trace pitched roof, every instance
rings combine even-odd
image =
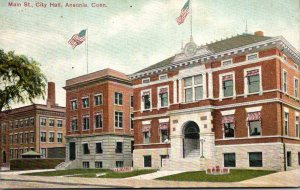
[[[209,44],[206,45],[208,49],[214,53],[216,53],[232,49],[244,46],[250,44],[256,43],[258,42],[267,40],[272,38],[273,37],[261,36],[249,34],[241,34],[243,35],[238,35],[230,38],[219,41]],[[176,56],[173,56],[166,59],[148,67],[141,70],[135,73],[138,73],[154,69],[169,65],[170,64],[171,64],[175,57]]]

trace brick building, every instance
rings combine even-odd
[[[57,105],[55,99],[55,83],[49,81],[48,86],[48,92],[47,103],[46,105],[38,104],[34,104],[6,111],[0,113],[0,123],[1,129],[0,133],[1,143],[1,163],[8,164],[10,159],[17,159],[21,158],[21,154],[31,150],[41,153],[46,158],[65,158],[65,140],[64,138],[66,129],[65,124],[65,108]]]
[[[300,73],[299,69],[300,59],[300,54],[291,44],[282,37],[270,37],[264,36],[263,32],[259,31],[254,34],[243,34],[205,45],[197,46],[192,39],[178,54],[142,70],[130,75],[133,84],[134,102],[134,135],[135,141],[133,157],[135,168],[160,168],[168,170],[177,169],[199,170],[216,165],[235,168],[282,170],[300,168],[300,137],[299,126],[300,98],[299,85]]]
[[[66,93],[67,137],[67,155],[65,164],[60,167],[66,168],[110,168],[132,166],[133,136],[133,123],[131,122],[133,97],[131,83],[126,75],[117,71],[110,69],[105,69],[96,72],[74,78],[66,81]]]

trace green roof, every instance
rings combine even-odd
[[[35,156],[39,156],[43,155],[39,153],[31,150],[25,153],[21,154],[22,156],[27,155]]]
[[[241,34],[243,35],[238,35],[230,38],[219,41],[209,44],[206,45],[208,49],[214,53],[216,53],[232,49],[236,48],[266,40],[273,38],[271,37],[264,36],[260,36],[249,34]],[[142,72],[150,70],[155,69],[166,66],[172,63],[172,62],[175,57],[176,56],[172,56],[162,61],[143,69],[135,73],[137,73]]]

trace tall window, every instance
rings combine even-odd
[[[14,144],[13,135],[8,136],[10,137],[10,144]]]
[[[34,117],[31,117],[30,120],[30,126],[33,126],[34,124]]]
[[[134,122],[133,124],[134,120],[133,122],[134,114],[131,113],[130,116],[130,128],[133,129],[134,129]]]
[[[88,108],[89,106],[89,98],[87,97],[83,97],[82,100],[82,108]]]
[[[163,143],[168,139],[168,130],[166,129],[160,129],[160,135],[162,144]]]
[[[103,127],[102,116],[100,113],[97,113],[94,117],[94,127],[95,129],[102,128]]]
[[[40,117],[40,126],[44,127],[45,125],[46,127],[46,118],[42,117]]]
[[[299,124],[299,116],[296,116],[295,119],[295,132],[296,134],[294,135],[298,138],[300,138]]]
[[[150,91],[145,91],[142,93],[142,97],[143,107],[142,109],[147,110],[151,108],[151,98]]]
[[[292,166],[292,158],[291,151],[288,151],[287,154],[287,166],[290,167]]]
[[[132,108],[134,106],[133,97],[132,95],[130,98],[130,104]]]
[[[159,107],[167,107],[168,105],[168,88],[160,88],[159,91]]]
[[[115,152],[118,153],[123,153],[123,142],[116,142],[116,147]]]
[[[44,159],[45,157],[46,159],[46,148],[41,148],[41,153]]]
[[[296,79],[294,81],[294,96],[297,97],[298,97],[298,91],[299,85],[299,81],[300,80]]]
[[[96,145],[96,154],[102,154],[103,153],[102,144],[101,142],[97,142]]]
[[[15,134],[15,144],[19,143],[18,142],[18,134]]]
[[[30,132],[30,143],[36,142],[35,141],[34,132]]]
[[[25,123],[25,127],[28,127],[29,125],[29,119],[27,117],[24,121]]]
[[[98,94],[94,96],[94,102],[95,106],[100,105],[102,105],[102,94]]]
[[[122,105],[123,103],[123,94],[121,93],[115,92],[115,104],[118,105]]]
[[[142,129],[143,135],[143,143],[145,144],[149,144],[150,142],[150,125],[144,125]]]
[[[49,135],[49,142],[54,142],[54,132],[50,132]]]
[[[77,104],[77,100],[72,100],[71,103],[71,110],[77,110],[78,105]]]
[[[231,74],[229,75],[227,75],[222,77],[223,93],[223,97],[228,97],[233,96],[233,75]]]
[[[23,144],[23,133],[20,133],[19,136],[20,136],[19,141],[20,139],[20,144]]]
[[[260,136],[261,134],[261,112],[250,112],[252,113],[248,113],[247,120],[247,122],[249,130],[249,136]]]
[[[15,122],[15,128],[18,128],[18,123],[19,123],[17,119]]]
[[[288,112],[284,112],[284,135],[288,136],[288,132],[289,128],[288,130],[289,126],[289,113]]]
[[[20,121],[20,126],[21,128],[24,127],[24,123],[22,119]]]
[[[83,154],[90,154],[89,146],[88,143],[83,143],[82,146],[83,150]]]
[[[49,125],[50,127],[54,127],[54,119],[49,119]]]
[[[185,102],[190,102],[195,100],[199,100],[203,99],[203,76],[201,75],[197,75],[197,76],[185,78],[184,81],[184,86],[185,98]]]
[[[255,69],[253,70],[247,71],[247,75],[246,75],[248,87],[248,93],[252,93],[259,92],[260,90],[260,80],[259,69]]]
[[[235,131],[234,126],[235,128],[234,121],[234,116],[232,115],[226,115],[228,116],[224,116],[222,117],[222,121],[224,128],[224,137],[227,138],[233,138],[235,134]]]
[[[88,115],[87,116],[83,116],[83,130],[89,130],[90,127],[89,126],[90,119]]]
[[[57,126],[58,128],[62,128],[62,125],[63,121],[61,120],[57,120]]]
[[[262,159],[262,152],[249,152],[249,166],[252,167],[261,167],[263,166]]]
[[[28,133],[25,133],[25,143],[28,144],[29,140],[29,138]]]
[[[224,153],[224,167],[236,167],[236,162],[235,153]]]
[[[78,125],[77,120],[78,122],[77,118],[73,118],[71,122],[71,130],[73,131],[77,131],[78,129]]]
[[[283,92],[286,93],[287,93],[287,72],[285,71],[283,71]]]
[[[118,128],[123,128],[123,112],[121,112],[115,111],[115,127]]]
[[[40,139],[41,137],[41,142],[46,142],[46,132],[41,132],[41,136]]]
[[[63,134],[61,133],[57,133],[57,141],[58,143],[62,143],[63,138]]]

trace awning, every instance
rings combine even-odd
[[[231,75],[227,75],[222,77],[222,81],[226,81],[233,80],[233,78],[232,73]]]
[[[167,130],[169,127],[169,123],[167,122],[162,122],[164,123],[159,123],[159,129],[162,130]]]
[[[150,96],[150,91],[146,91],[142,93],[142,98],[144,99],[145,96],[148,95]]]
[[[247,77],[252,76],[259,75],[259,69],[254,69],[256,70],[247,71],[247,76],[246,74]]]
[[[150,131],[151,125],[143,125],[142,128],[142,132],[146,132]]]
[[[232,115],[225,115],[227,116],[223,116],[222,119],[222,124],[227,123],[234,123],[234,116]]]
[[[248,113],[247,117],[247,121],[250,121],[261,120],[261,112],[251,112],[249,113]]]
[[[168,89],[166,88],[162,88],[159,90],[159,94],[163,94],[168,92]]]

